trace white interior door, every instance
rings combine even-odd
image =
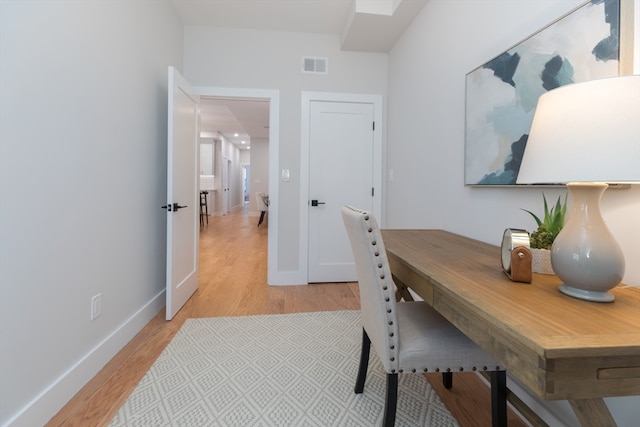
[[[309,228],[308,283],[355,281],[357,277],[350,245],[341,217],[341,207],[346,204],[369,211],[373,211],[374,189],[374,105],[370,103],[312,101],[310,105],[309,140]]]
[[[223,189],[222,196],[222,214],[225,215],[229,212],[229,166],[230,162],[227,158],[223,158],[222,167],[222,191]]]
[[[167,205],[167,255],[166,278],[166,319],[171,320],[198,287],[199,196],[198,191],[198,136],[199,98],[188,83],[173,67],[169,67],[168,100],[168,162]]]

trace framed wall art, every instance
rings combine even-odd
[[[620,3],[628,0],[590,0],[509,49],[470,72],[466,76],[465,149],[465,185],[515,185],[537,101],[540,95],[559,86],[622,74],[620,66],[621,50],[621,12]]]

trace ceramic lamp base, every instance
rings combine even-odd
[[[564,284],[559,287],[559,289],[561,292],[569,296],[589,301],[600,302],[613,302],[615,298],[610,292],[593,291],[577,288]]]
[[[623,252],[606,225],[600,211],[600,198],[608,186],[606,183],[567,183],[573,200],[572,212],[567,222],[555,240],[552,247],[551,260],[554,272],[564,283],[560,289],[564,294],[584,300],[598,302],[612,302],[615,297],[607,292],[620,283],[624,275],[625,261]]]

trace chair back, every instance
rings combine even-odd
[[[375,350],[387,371],[398,370],[398,322],[396,308],[395,292],[396,288],[392,278],[384,243],[375,217],[371,214],[345,205],[342,209],[342,216],[351,245],[356,267],[358,280],[361,306],[361,314],[363,326],[368,335]]]
[[[264,197],[265,199],[265,194],[262,192],[256,192],[256,203],[259,211],[266,211],[268,210],[268,206],[265,202]]]

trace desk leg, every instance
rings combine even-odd
[[[616,427],[616,424],[602,397],[592,399],[568,400],[581,425],[586,427],[590,426],[597,427]]]
[[[396,295],[396,301],[400,302],[403,298],[406,302],[410,301],[414,301],[414,300],[405,283],[400,280],[394,275],[392,273],[392,276],[397,288]]]

